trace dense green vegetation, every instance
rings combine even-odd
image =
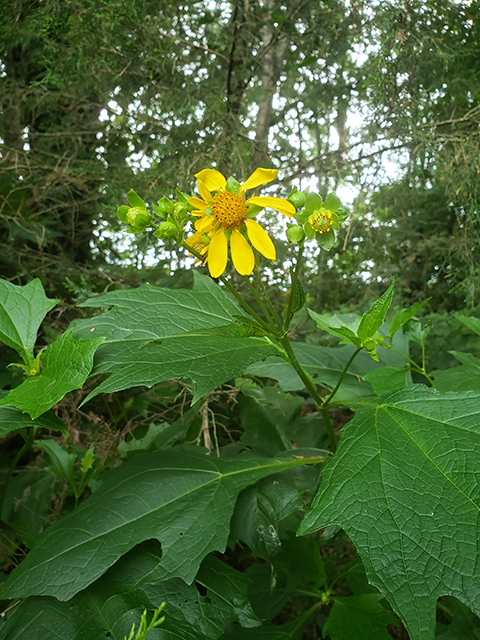
[[[480,578],[476,548],[480,494],[476,457],[480,444],[480,179],[480,4],[453,0],[248,2],[132,0],[10,0],[0,15],[0,480],[1,639],[255,640],[260,639],[480,639]],[[219,221],[220,200],[233,202],[233,224]],[[242,207],[268,231],[275,248],[245,219]],[[267,170],[245,195],[240,185],[259,167]],[[225,271],[222,267],[223,237],[231,252]],[[266,206],[248,202],[258,197],[279,198]],[[187,239],[203,224],[193,249]]]

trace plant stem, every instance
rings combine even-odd
[[[279,339],[285,351],[290,362],[299,376],[315,402],[318,408],[322,410],[324,405],[322,397],[318,393],[314,383],[310,377],[301,366],[296,358],[289,340],[287,336],[284,336]],[[336,436],[327,413],[328,420],[324,420],[325,427],[329,438],[332,451],[335,452],[337,447]]]
[[[347,373],[350,366],[355,358],[362,349],[364,347],[361,347],[356,349],[356,350],[352,355],[345,366],[339,379],[335,387],[332,392],[328,397],[323,403],[323,406],[326,407],[330,404],[332,399],[337,392]]]
[[[29,434],[25,439],[25,441],[23,445],[17,453],[10,465],[8,469],[0,497],[0,519],[2,514],[2,513],[5,500],[9,484],[13,475],[13,473],[19,461],[22,457],[31,447],[35,438],[38,428],[39,427],[33,427]]]
[[[220,276],[219,279],[235,298],[248,314],[254,318],[266,331],[271,332],[271,328],[250,306],[244,299],[228,281],[222,276]]]
[[[257,268],[255,268],[254,275],[255,282],[257,283],[261,293],[266,301],[276,322],[281,335],[284,333],[283,324],[272,302],[264,285],[258,272]]]
[[[284,330],[288,332],[291,320],[294,314],[292,311],[293,299],[293,294],[294,288],[298,279],[303,256],[304,246],[303,243],[299,248],[299,250],[296,263],[295,270],[292,276],[290,295],[286,312]]]
[[[264,304],[256,289],[252,284],[248,276],[243,276],[244,279],[252,294],[255,298],[261,309],[266,319],[268,324],[275,334],[277,334],[277,329],[272,318]]]
[[[421,367],[414,361],[410,358],[400,351],[396,349],[391,346],[384,345],[387,349],[391,350],[399,355],[409,362],[413,370],[419,373],[425,377],[431,385],[433,385],[433,381],[430,377],[425,370],[425,365]]]

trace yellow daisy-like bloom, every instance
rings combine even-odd
[[[202,198],[192,197],[187,201],[194,207],[192,214],[200,217],[195,224],[196,233],[187,239],[187,244],[192,247],[203,247],[199,252],[203,255],[208,254],[207,262],[211,276],[216,278],[222,275],[227,265],[229,242],[231,256],[235,269],[242,275],[248,275],[252,273],[255,263],[255,258],[252,248],[241,231],[245,230],[249,240],[253,247],[268,259],[275,260],[276,256],[275,248],[271,239],[261,226],[248,215],[250,205],[271,208],[289,217],[295,214],[295,207],[285,199],[273,197],[253,197],[245,200],[245,191],[270,182],[277,177],[277,170],[258,168],[240,187],[238,193],[226,191],[227,181],[221,173],[212,169],[205,169],[196,174],[198,190]],[[207,245],[201,241],[205,234],[211,240]]]

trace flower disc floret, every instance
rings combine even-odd
[[[331,212],[327,210],[323,208],[317,211],[309,218],[309,222],[313,230],[321,234],[328,232],[332,226],[332,216]]]
[[[212,217],[216,220],[224,227],[228,229],[240,225],[248,212],[248,208],[244,201],[244,197],[237,194],[223,191],[219,191],[213,198],[212,205]]]

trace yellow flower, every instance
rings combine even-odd
[[[198,190],[202,198],[192,197],[187,201],[194,207],[192,214],[200,217],[195,224],[196,233],[187,239],[189,246],[198,248],[203,256],[208,252],[207,262],[211,276],[216,278],[223,274],[227,264],[229,243],[231,256],[235,269],[242,275],[249,275],[253,270],[255,263],[254,253],[243,232],[244,230],[252,246],[268,259],[275,260],[276,254],[272,240],[260,225],[252,219],[255,209],[267,207],[276,210],[289,217],[293,216],[296,211],[294,206],[285,199],[273,197],[252,197],[245,201],[245,191],[270,182],[277,176],[277,170],[258,168],[243,184],[227,181],[221,173],[212,169],[205,169],[196,174]],[[203,240],[206,234],[209,240],[208,245]]]

